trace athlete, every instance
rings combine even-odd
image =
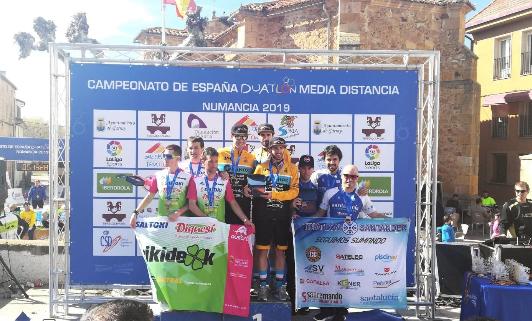
[[[180,167],[186,172],[190,174],[194,178],[201,176],[205,174],[205,169],[202,165],[202,159],[204,148],[204,141],[202,137],[196,136],[190,136],[187,141],[187,153],[190,158],[180,163]]]
[[[343,168],[341,176],[341,188],[335,187],[326,191],[319,209],[317,216],[324,216],[326,213],[329,217],[344,218],[352,220],[363,217],[380,218],[384,218],[384,215],[375,211],[369,196],[360,196],[356,193],[358,177],[358,168],[354,165],[349,165]],[[319,313],[314,318],[314,320],[327,320],[332,317],[332,320],[345,320],[345,316],[348,312],[346,308],[321,308]]]
[[[327,190],[332,188],[341,186],[341,178],[339,165],[342,159],[342,151],[335,145],[330,145],[325,148],[324,153],[324,157],[327,168],[320,170],[316,171],[312,174],[311,179],[312,183],[318,186],[318,203],[321,203],[323,196]]]
[[[269,142],[272,138],[274,134],[274,128],[272,124],[265,123],[258,126],[257,131],[261,139],[261,147],[254,150],[253,154],[256,160],[256,164],[259,164],[265,162],[269,159]]]
[[[182,153],[181,148],[177,145],[172,144],[167,146],[163,153],[166,166],[163,170],[156,172],[154,178],[149,184],[149,192],[144,198],[133,212],[130,222],[132,228],[136,228],[136,220],[138,215],[153,199],[157,194],[158,198],[158,216],[167,216],[170,221],[174,221],[188,210],[188,206],[186,198],[187,188],[191,179],[191,175],[180,169],[178,165]]]
[[[309,155],[304,155],[300,157],[298,164],[299,176],[299,196],[292,202],[293,212],[293,218],[297,218],[301,216],[314,216],[318,210],[318,187],[311,181],[311,177],[314,172],[314,158]]]
[[[254,173],[266,176],[266,186],[263,193],[253,202],[257,209],[254,219],[257,228],[256,233],[256,247],[258,254],[258,266],[260,285],[258,296],[259,300],[267,300],[269,289],[267,281],[268,252],[272,243],[276,246],[275,253],[276,287],[275,296],[280,300],[287,300],[286,284],[284,283],[285,255],[290,239],[289,227],[291,220],[290,204],[299,192],[299,180],[296,166],[284,157],[286,146],[284,138],[274,137],[270,140],[269,147],[270,157],[267,162],[257,165]]]
[[[244,225],[253,226],[253,224],[245,215],[240,208],[234,197],[229,180],[223,180],[218,173],[218,152],[213,147],[208,147],[204,150],[203,165],[206,171],[206,175],[197,177],[191,180],[188,188],[187,197],[189,201],[189,208],[191,212],[197,216],[207,216],[215,218],[221,222],[225,222],[225,201],[229,204],[234,212],[243,223]]]
[[[232,146],[219,149],[218,166],[220,172],[225,171],[229,172],[230,183],[233,189],[234,197],[245,215],[249,220],[250,212],[250,200],[247,188],[247,176],[252,173],[255,160],[254,156],[246,150],[247,146],[248,132],[248,127],[243,124],[236,124],[231,128]],[[241,221],[233,211],[229,203],[226,209],[225,222],[229,224],[241,224]]]

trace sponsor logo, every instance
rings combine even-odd
[[[341,260],[363,260],[363,255],[361,254],[356,255],[350,254],[336,254],[336,259]]]
[[[361,296],[359,301],[363,304],[386,303],[389,302],[398,302],[399,300],[399,296],[397,295],[377,294],[376,294],[372,296]]]
[[[371,144],[373,145],[368,145],[365,150],[365,155],[367,159],[368,160],[364,161],[364,165],[366,169],[380,169],[381,162],[379,160],[381,152],[379,147],[377,146],[379,145]]]
[[[192,113],[188,116],[187,122],[187,126],[190,128],[207,128],[207,126],[203,120],[198,116]]]
[[[105,131],[106,126],[105,125],[105,119],[103,117],[99,117],[97,120],[96,127],[97,131],[101,132]]]
[[[342,244],[349,243],[349,238],[345,237],[317,237],[316,239],[316,243],[330,243],[332,244],[337,243]]]
[[[381,117],[379,116],[373,118],[368,116],[366,122],[368,127],[371,127],[362,129],[362,133],[368,138],[372,136],[373,135],[379,138],[385,133],[385,129],[379,128],[381,125]]]
[[[115,247],[119,242],[122,238],[123,237],[119,235],[113,238],[108,230],[104,230],[101,237],[100,238],[100,246],[103,247],[103,253],[105,253],[109,251]]]
[[[333,304],[334,303],[342,303],[342,299],[343,297],[341,293],[331,293],[311,292],[302,292],[301,295],[303,300],[301,301],[306,302],[310,302],[329,303]]]
[[[123,150],[122,144],[118,141],[114,140],[107,142],[106,148],[107,156],[105,157],[106,165],[109,167],[120,167],[124,164],[122,164],[123,158],[119,156],[122,154]]]
[[[141,228],[147,228],[164,229],[168,228],[168,222],[147,222],[137,221],[136,223],[136,227]]]
[[[168,136],[167,133],[170,129],[170,126],[163,126],[163,125],[166,121],[166,114],[160,114],[158,115],[154,113],[152,114],[151,115],[151,121],[153,125],[149,125],[145,128],[153,135],[156,135],[157,132],[159,132],[164,136]]]
[[[312,130],[315,135],[328,134],[341,135],[347,133],[351,131],[351,125],[349,122],[343,123],[325,123],[320,120],[314,120],[313,123],[313,128]]]
[[[297,116],[282,115],[280,123],[280,127],[278,129],[279,136],[284,138],[288,138],[296,136],[300,135],[299,134],[299,132],[297,128],[295,128],[295,121],[297,118]]]
[[[306,257],[310,262],[314,263],[320,260],[321,258],[321,251],[318,247],[312,246],[308,248],[307,248],[305,252]]]
[[[216,231],[216,228],[214,224],[213,225],[195,224],[177,223],[175,228],[178,233],[199,234],[205,234],[212,233]]]
[[[146,262],[173,262],[183,264],[192,268],[192,270],[197,270],[201,269],[206,265],[213,265],[213,258],[215,254],[208,249],[200,249],[198,245],[196,244],[187,247],[187,251],[178,251],[178,248],[167,249],[166,247],[158,248],[154,246],[147,246],[143,251]]]
[[[383,270],[383,272],[374,272],[375,275],[380,276],[386,276],[393,275],[397,273],[397,270],[393,270],[389,267],[384,267]]]
[[[364,232],[406,232],[407,230],[407,224],[364,224],[359,226],[359,231]]]
[[[159,168],[164,166],[163,151],[164,153],[165,147],[160,143],[155,143],[155,144],[148,148],[144,153],[143,159],[144,163],[143,162],[144,167],[155,168]]]
[[[362,269],[350,267],[343,266],[339,265],[335,265],[335,268],[334,273],[340,275],[350,275],[363,276],[365,275],[365,271]]]
[[[342,228],[343,232],[348,235],[352,235],[356,233],[358,230],[358,228],[357,223],[354,222],[350,220],[347,220],[343,223]]]
[[[392,197],[391,189],[392,185],[392,181],[391,176],[384,176],[382,177],[363,177],[359,178],[360,181],[365,180],[368,191],[368,195],[371,197]]]
[[[245,226],[241,226],[233,233],[235,234],[231,234],[230,238],[236,240],[242,241],[246,241],[248,240],[247,235],[247,229]]]
[[[279,85],[277,90],[279,94],[289,94],[295,92],[296,92],[295,80],[288,77],[284,77],[280,86]]]
[[[342,289],[356,289],[360,288],[361,284],[361,282],[359,281],[352,281],[348,279],[338,280],[337,285]]]
[[[136,121],[121,121],[107,120],[106,121],[104,117],[98,117],[96,121],[96,130],[99,132],[104,132],[106,131],[118,133],[116,132],[125,132],[132,127],[136,125]]]
[[[104,173],[103,173],[97,173],[97,193],[133,193],[133,186],[126,181],[124,176],[129,174]]]
[[[330,285],[329,281],[325,280],[321,280],[305,278],[300,278],[300,284],[309,284],[321,286],[328,286]]]
[[[392,262],[396,261],[398,257],[397,255],[382,254],[378,254],[376,255],[375,256],[375,261],[386,262]]]
[[[373,283],[373,288],[388,288],[394,284],[398,283],[400,281],[398,280],[388,280],[380,281],[374,280]]]
[[[305,267],[304,270],[306,273],[322,275],[324,275],[324,266],[322,265],[317,265],[313,264]]]
[[[187,119],[187,127],[193,130],[193,135],[201,137],[204,139],[219,139],[221,136],[221,131],[216,129],[209,129],[205,121],[201,119],[198,115],[191,113]]]
[[[102,214],[102,218],[108,223],[113,219],[114,219],[118,222],[122,222],[123,220],[126,216],[126,214],[122,213],[118,213],[122,208],[122,202],[118,201],[114,203],[112,201],[108,201],[106,202],[107,206],[107,211],[111,213],[106,213]]]

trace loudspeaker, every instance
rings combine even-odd
[[[453,295],[462,295],[464,288],[464,273],[472,270],[472,256],[476,243],[464,243],[460,242],[452,243],[446,243],[438,242],[436,245],[436,256],[438,277],[439,291],[440,294]]]

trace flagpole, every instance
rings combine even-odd
[[[162,45],[166,45],[166,41],[165,37],[166,33],[165,22],[165,0],[161,0],[161,8],[162,22],[161,39],[161,43]]]

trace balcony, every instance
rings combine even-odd
[[[502,57],[494,59],[494,71],[493,78],[494,80],[501,79],[505,79],[510,78],[511,68],[511,56],[504,56],[506,57]]]
[[[522,52],[521,55],[521,75],[528,75],[532,74],[532,53],[530,52]]]

